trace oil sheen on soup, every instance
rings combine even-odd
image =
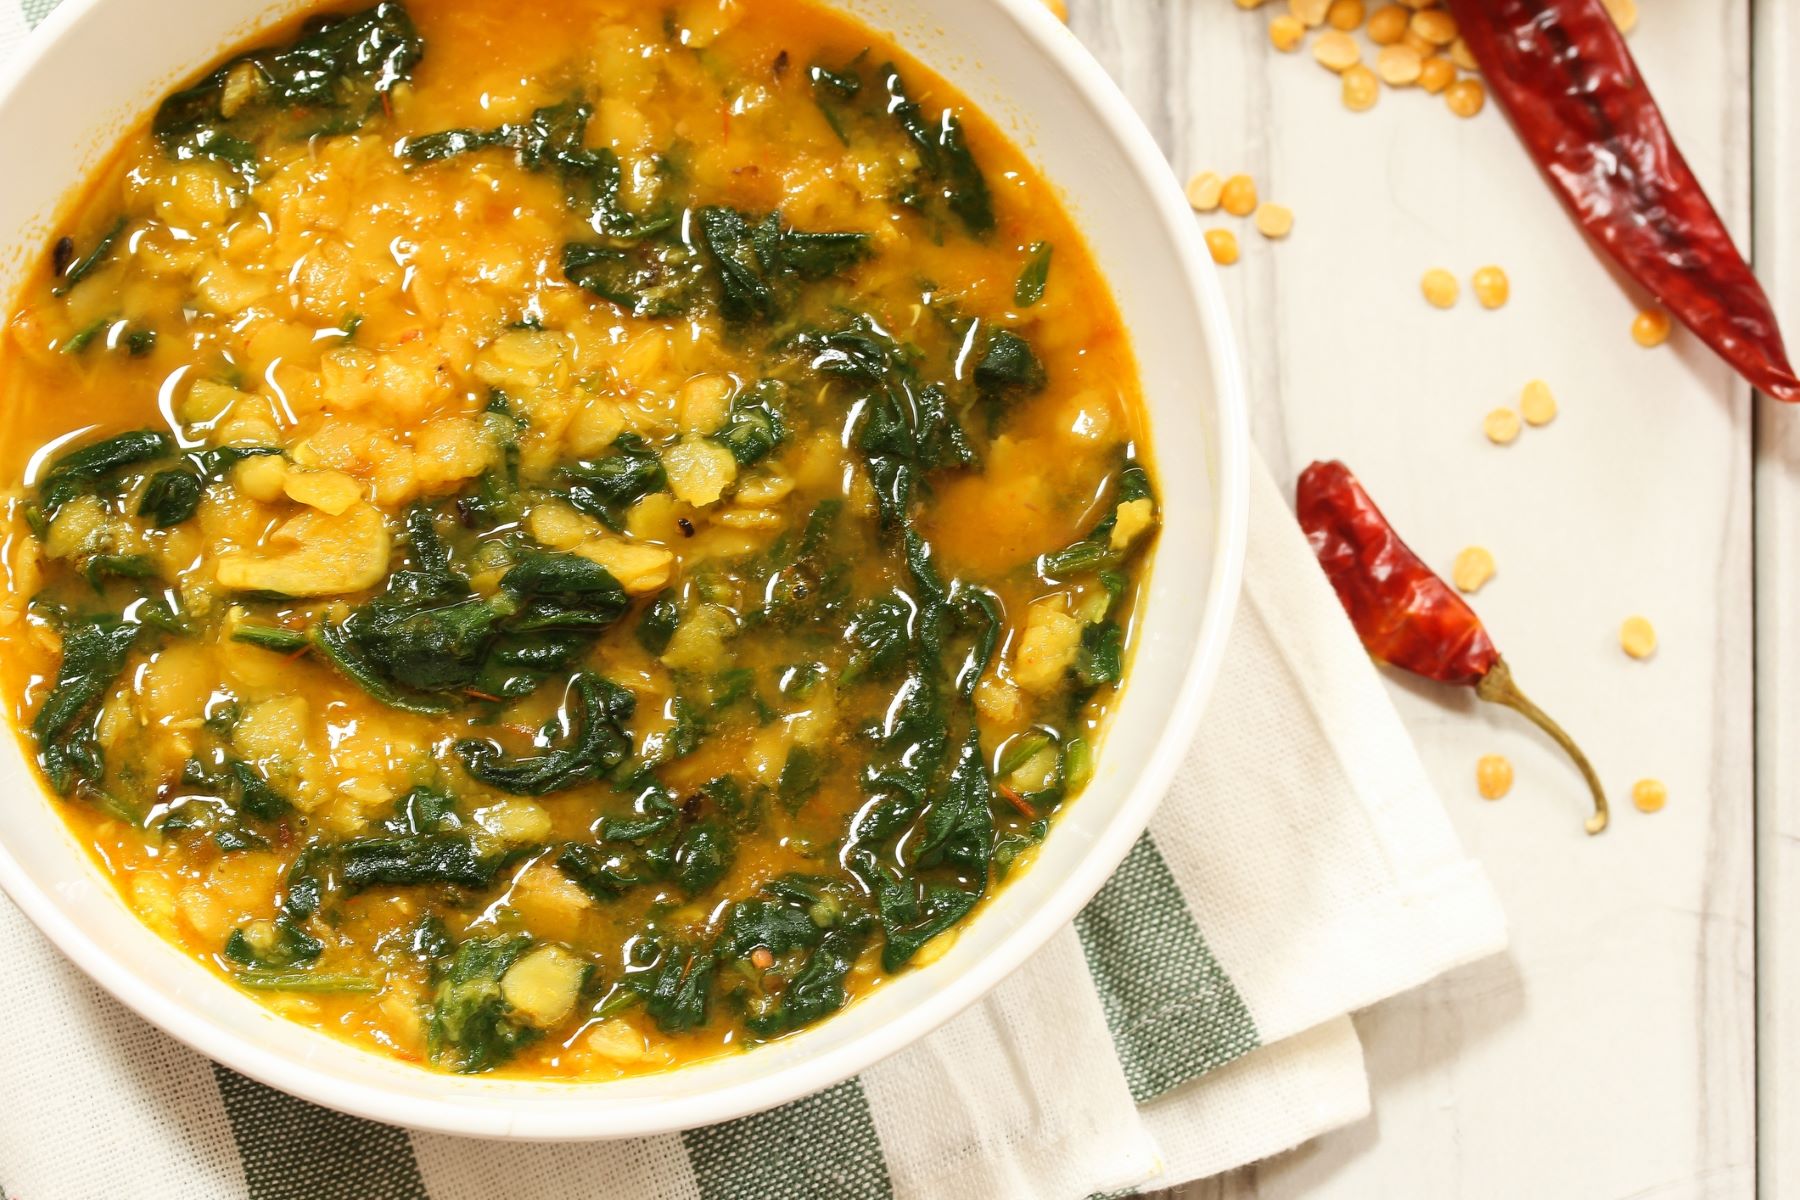
[[[986,118],[879,34],[821,8],[772,0],[419,0],[322,14],[276,32],[170,95],[77,192],[11,311],[0,364],[7,518],[0,634],[6,702],[59,810],[147,925],[292,1019],[438,1070],[602,1079],[663,1068],[779,1037],[831,1015],[893,973],[941,956],[980,900],[1018,870],[1086,780],[1122,673],[1157,516],[1132,355],[1106,286],[1052,191]]]

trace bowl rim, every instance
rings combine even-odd
[[[639,1104],[631,1112],[608,1111],[604,1130],[577,1104],[522,1112],[499,1105],[483,1108],[407,1097],[405,1113],[396,1112],[397,1098],[378,1084],[347,1080],[308,1060],[270,1049],[214,1024],[200,1008],[137,985],[137,973],[118,962],[25,873],[5,844],[0,842],[0,887],[52,944],[107,993],[156,1027],[208,1058],[265,1085],[350,1115],[403,1127],[466,1136],[528,1140],[592,1140],[650,1136],[709,1125],[761,1112],[836,1085],[932,1033],[1007,978],[1086,906],[1142,835],[1192,742],[1223,658],[1241,589],[1248,533],[1249,447],[1247,388],[1237,342],[1218,276],[1164,154],[1112,78],[1040,0],[985,0],[1053,63],[1121,149],[1150,194],[1153,214],[1162,227],[1200,318],[1217,415],[1214,447],[1214,558],[1196,641],[1162,735],[1120,804],[1071,873],[988,954],[911,1010],[847,1042],[768,1076],[696,1096]],[[0,107],[6,106],[39,61],[93,10],[116,0],[63,0],[0,68]]]

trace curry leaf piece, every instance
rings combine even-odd
[[[542,754],[508,759],[496,743],[479,739],[462,739],[454,747],[468,773],[483,784],[517,795],[543,795],[603,776],[629,756],[632,742],[624,726],[636,704],[632,693],[591,672],[580,672],[570,683],[569,733],[563,744]]]
[[[346,894],[354,894],[376,886],[447,885],[474,888],[490,883],[497,869],[498,859],[485,853],[472,834],[456,833],[354,838],[341,844],[335,851],[342,886]]]

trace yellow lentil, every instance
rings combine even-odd
[[[1432,56],[1424,60],[1418,81],[1419,85],[1429,94],[1437,94],[1442,92],[1457,80],[1457,71],[1453,64],[1447,59],[1440,56]]]
[[[1641,615],[1634,615],[1625,619],[1621,625],[1619,635],[1621,647],[1626,654],[1635,659],[1647,659],[1655,653],[1658,644],[1656,632],[1650,621]]]
[[[1664,809],[1668,796],[1667,786],[1661,781],[1653,778],[1645,778],[1637,781],[1632,785],[1631,795],[1634,806],[1640,811],[1646,813],[1654,813]]]
[[[1435,46],[1447,46],[1457,38],[1457,24],[1450,14],[1440,9],[1425,9],[1413,13],[1407,28]]]
[[[1334,29],[1327,31],[1316,38],[1313,44],[1313,53],[1315,60],[1328,69],[1340,73],[1357,64],[1361,56],[1357,41],[1348,33]]]
[[[1289,11],[1308,28],[1316,28],[1324,22],[1330,0],[1289,0]]]
[[[1630,33],[1638,21],[1638,6],[1635,0],[1603,0],[1604,5],[1617,28],[1623,33]]]
[[[1369,18],[1367,32],[1370,40],[1380,47],[1398,43],[1405,34],[1409,19],[1407,11],[1398,4],[1387,4],[1375,11]]]
[[[1439,47],[1409,27],[1398,43],[1412,49],[1424,56],[1433,52]]]
[[[1289,14],[1281,14],[1271,19],[1268,32],[1272,44],[1277,50],[1285,53],[1295,51],[1304,39],[1305,27],[1299,19]]]
[[[1469,546],[1459,552],[1452,566],[1452,580],[1458,590],[1466,594],[1474,594],[1493,577],[1496,571],[1495,561],[1490,551],[1480,546]]]
[[[1528,381],[1521,393],[1520,410],[1525,421],[1534,426],[1543,426],[1553,420],[1557,414],[1557,405],[1549,386],[1541,379]]]
[[[1042,0],[1046,8],[1060,21],[1066,24],[1069,19],[1069,12],[1066,0]]]
[[[1204,238],[1213,261],[1217,264],[1227,266],[1235,264],[1239,259],[1239,247],[1237,237],[1230,229],[1215,228],[1206,230]]]
[[[1258,198],[1254,182],[1248,174],[1237,174],[1226,179],[1222,187],[1220,201],[1224,210],[1231,215],[1241,217],[1250,215],[1256,207]]]
[[[1235,0],[1237,7],[1243,10],[1252,10],[1256,8],[1261,7],[1265,0]]]
[[[1510,283],[1503,269],[1497,266],[1490,265],[1479,268],[1472,277],[1472,290],[1483,307],[1491,310],[1499,308],[1506,303],[1510,293]]]
[[[1219,208],[1224,181],[1216,172],[1204,171],[1197,173],[1190,178],[1185,188],[1185,195],[1191,207],[1198,212],[1212,212]]]
[[[1476,781],[1479,794],[1485,799],[1494,800],[1502,798],[1509,792],[1514,780],[1514,767],[1504,755],[1490,754],[1479,758],[1476,765]]]
[[[1516,440],[1521,430],[1521,421],[1518,413],[1513,409],[1502,407],[1491,410],[1483,420],[1483,429],[1485,436],[1492,442],[1498,445],[1506,445]]]
[[[1459,79],[1445,90],[1445,100],[1450,110],[1459,117],[1469,118],[1479,113],[1485,104],[1485,90],[1479,81],[1472,79]]]
[[[1391,86],[1406,86],[1419,81],[1423,65],[1422,57],[1412,48],[1401,45],[1382,46],[1377,54],[1375,70],[1382,80]]]
[[[1254,223],[1259,232],[1269,239],[1280,239],[1286,237],[1292,228],[1294,220],[1293,211],[1286,206],[1271,202],[1263,202],[1256,209]]]
[[[1342,73],[1341,95],[1344,106],[1353,111],[1366,111],[1374,107],[1379,97],[1379,81],[1371,69],[1360,63],[1349,68]]]
[[[1332,0],[1327,13],[1326,22],[1335,29],[1346,31],[1354,30],[1362,24],[1365,14],[1364,0]]]
[[[1458,35],[1450,44],[1448,48],[1448,55],[1450,60],[1455,66],[1468,71],[1477,71],[1479,67],[1465,39]]]
[[[1431,268],[1425,272],[1421,279],[1421,290],[1426,300],[1435,307],[1441,309],[1449,309],[1457,302],[1460,286],[1455,276],[1444,268]]]
[[[1659,309],[1645,309],[1636,314],[1633,320],[1631,331],[1633,339],[1642,347],[1651,348],[1662,345],[1668,338],[1672,329],[1672,323],[1667,313]]]

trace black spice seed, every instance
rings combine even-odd
[[[53,268],[53,276],[60,279],[66,272],[73,258],[74,252],[74,243],[72,237],[65,235],[57,240],[53,248],[52,262]]]
[[[773,63],[773,76],[779,80],[784,76],[789,66],[790,58],[788,51],[784,49],[778,53]]]
[[[696,532],[695,528],[691,521],[685,517],[681,517],[676,521],[684,537],[693,537]]]

